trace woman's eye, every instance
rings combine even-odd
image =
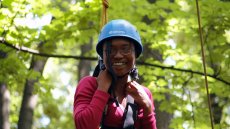
[[[128,47],[124,47],[126,48],[122,48],[122,51],[129,51],[131,49]]]

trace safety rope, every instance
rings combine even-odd
[[[209,91],[207,77],[206,70],[206,66],[205,62],[206,62],[204,49],[203,36],[201,25],[200,13],[198,0],[196,0],[197,15],[199,28],[199,33],[201,46],[202,56],[203,65],[205,80],[206,91],[208,100],[209,112],[211,124],[212,129],[214,129],[213,118],[211,107],[211,105]]]
[[[107,9],[109,8],[109,4],[108,0],[102,0],[102,7],[103,5],[102,9],[101,22],[101,28],[108,22]]]

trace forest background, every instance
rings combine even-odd
[[[74,92],[79,79],[87,75],[91,75],[97,63],[97,55],[95,49],[101,26],[102,4],[102,0],[0,0],[0,129],[75,129],[72,115]],[[126,19],[135,25],[139,31],[142,38],[144,49],[144,53],[137,61],[140,78],[139,82],[149,88],[152,92],[154,99],[157,122],[158,129],[166,129],[170,128],[179,129],[210,129],[211,125],[204,76],[202,61],[200,41],[197,18],[196,0],[109,0],[108,17],[109,21],[113,19]],[[230,33],[230,0],[199,0],[201,21],[207,70],[211,109],[213,116],[213,121],[215,129],[230,129]]]

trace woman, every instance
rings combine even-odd
[[[156,124],[153,101],[151,93],[146,87],[140,85],[136,80],[138,78],[137,74],[137,70],[135,67],[136,58],[138,58],[142,52],[143,48],[141,42],[140,36],[134,26],[126,20],[119,19],[117,20],[112,20],[104,26],[99,37],[98,43],[96,47],[97,52],[103,60],[103,64],[95,70],[94,77],[88,76],[81,79],[76,90],[74,100],[74,116],[75,124],[77,129],[97,129],[99,128],[104,129],[156,129]],[[96,71],[100,68],[100,71]]]

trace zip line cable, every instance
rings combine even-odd
[[[200,41],[201,46],[202,58],[203,63],[201,64],[203,64],[204,74],[205,80],[206,92],[208,100],[209,112],[209,113],[211,124],[212,129],[214,129],[213,118],[211,107],[210,97],[209,92],[208,82],[207,79],[206,66],[205,62],[206,62],[204,49],[203,36],[201,25],[200,13],[198,0],[196,0],[196,4],[197,14],[198,21]]]

